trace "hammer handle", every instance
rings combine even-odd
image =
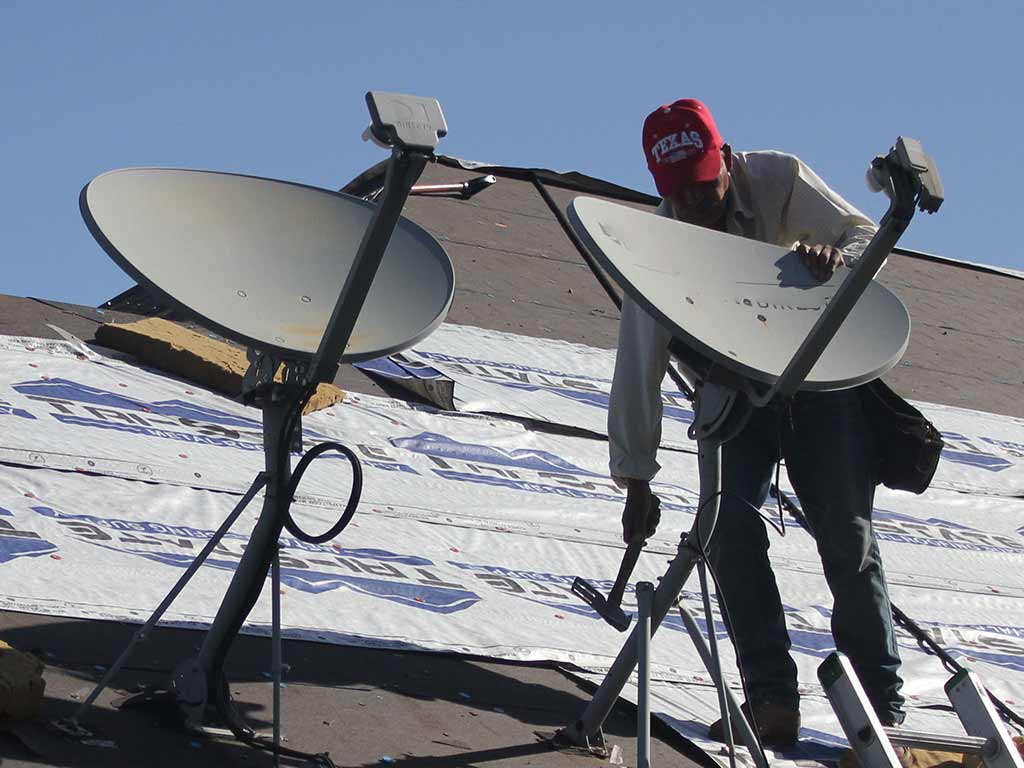
[[[644,544],[643,539],[637,538],[628,545],[622,560],[616,580],[607,598],[607,603],[610,608],[618,608],[621,603],[626,586],[635,567]]]

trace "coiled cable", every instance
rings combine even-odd
[[[355,513],[361,496],[363,480],[361,464],[355,453],[349,447],[337,442],[324,442],[318,444],[305,453],[295,467],[285,491],[286,502],[280,507],[284,526],[293,536],[301,541],[312,544],[321,544],[334,538],[346,528]],[[348,459],[352,469],[352,485],[349,498],[342,515],[334,525],[322,534],[312,535],[300,528],[290,513],[290,507],[299,484],[310,463],[322,454],[329,451],[335,451],[342,454]]]

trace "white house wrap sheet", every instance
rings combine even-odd
[[[475,413],[495,413],[573,427],[606,436],[607,407],[616,352],[563,341],[540,339],[461,325],[443,324],[434,334],[403,353],[357,365],[362,369],[391,379],[422,394],[411,382],[430,382],[450,399],[430,398],[440,406]],[[664,414],[662,445],[691,451],[693,444],[686,435],[694,414],[689,402],[667,375],[662,386]],[[453,390],[441,390],[436,384],[444,379],[453,383]]]
[[[363,501],[351,526],[333,543],[314,546],[285,538],[282,553],[284,635],[339,644],[439,650],[518,660],[556,660],[597,676],[611,663],[624,639],[568,591],[577,574],[608,588],[623,554],[618,524],[624,495],[607,477],[605,440],[531,432],[515,421],[477,414],[445,413],[374,397],[350,395],[343,403],[304,419],[306,445],[338,438],[361,456],[365,475]],[[75,343],[0,336],[0,608],[56,615],[142,622],[237,502],[263,464],[259,412],[174,379],[104,356]],[[878,489],[875,521],[895,602],[1018,711],[1024,707],[1024,499],[938,487],[920,497]],[[830,650],[830,600],[811,537],[789,518],[785,538],[772,533],[772,553],[806,697],[801,748],[779,760],[834,760],[843,737],[818,691],[815,668]],[[655,642],[656,709],[665,720],[695,740],[717,710],[717,698],[676,614],[670,614]],[[656,491],[663,498],[664,520],[637,567],[636,579],[656,580],[693,518],[698,489],[695,455],[664,450]],[[189,627],[211,622],[262,502],[258,496],[164,618]],[[323,457],[312,464],[293,511],[309,530],[323,530],[336,519],[349,494],[347,461]],[[950,716],[920,708],[941,701],[946,671],[908,635],[900,634],[911,727],[950,726]],[[1009,467],[997,471],[955,462],[960,488],[1020,467],[1008,457]],[[1024,427],[1012,420],[993,421],[989,435],[1000,444],[1024,444]],[[269,629],[269,599],[260,601],[244,631],[262,633]],[[976,414],[963,440],[982,446],[987,416]],[[691,612],[701,611],[694,578],[682,598]],[[726,669],[735,668],[726,641]],[[725,641],[724,627],[716,617],[716,633]]]
[[[393,357],[360,364],[362,368],[404,384],[423,396],[443,392],[434,402],[464,412],[504,414],[587,430],[606,436],[607,400],[614,368],[615,352],[561,341],[533,338],[447,323],[413,348]],[[1001,495],[1024,496],[1024,420],[948,406],[914,402],[943,434],[946,444],[943,462],[933,482],[934,487]],[[694,444],[685,435],[694,414],[688,402],[667,376],[661,388],[664,410],[662,446],[692,452]]]

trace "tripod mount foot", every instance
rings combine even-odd
[[[231,695],[226,677],[220,672],[211,677],[205,672],[197,659],[189,659],[179,665],[172,676],[170,687],[170,692],[184,719],[186,728],[193,730],[202,729],[209,715],[213,715],[219,724],[227,727],[239,740],[246,741],[255,737],[255,731],[246,724],[238,712]]]
[[[550,743],[555,750],[581,753],[600,758],[607,758],[610,754],[606,744],[603,732],[599,727],[594,734],[586,734],[582,720],[558,731],[550,738]]]

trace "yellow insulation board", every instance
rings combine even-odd
[[[243,376],[249,364],[244,350],[160,318],[147,318],[142,320],[124,324],[103,324],[96,330],[96,341],[105,346],[133,355],[146,364],[231,397],[240,395]],[[325,408],[344,399],[344,391],[331,384],[320,384],[304,409],[305,414]]]

